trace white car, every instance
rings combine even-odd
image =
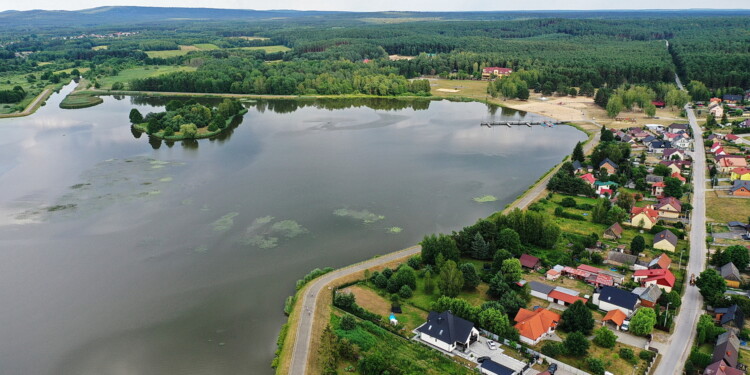
[[[487,340],[487,344],[490,350],[496,350],[497,348],[497,347],[496,343],[492,340]]]
[[[628,331],[629,327],[629,320],[625,320],[621,326],[620,329],[623,331]]]

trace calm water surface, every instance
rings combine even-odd
[[[103,104],[89,109],[63,110],[57,107],[70,85],[33,116],[0,121],[0,374],[269,374],[277,333],[285,318],[282,312],[284,298],[294,292],[294,282],[315,267],[341,266],[413,245],[426,233],[453,231],[503,207],[570,151],[585,135],[571,127],[480,128],[480,120],[535,117],[510,111],[489,114],[487,106],[477,103],[376,101],[299,103],[284,101],[246,103],[250,110],[234,130],[220,139],[171,144],[156,142],[130,132],[128,110],[160,111],[164,100],[106,97]],[[475,204],[473,197],[496,195],[497,202]]]

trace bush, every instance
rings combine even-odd
[[[582,215],[574,214],[566,212],[561,208],[563,207],[556,207],[554,213],[555,216],[572,220],[581,221],[585,221],[586,219]]]
[[[416,256],[410,257],[407,262],[408,265],[412,268],[416,270],[419,270],[421,266],[422,262],[422,260],[421,256],[417,255]]]
[[[373,283],[377,288],[382,289],[386,288],[388,283],[388,280],[385,275],[381,273],[382,274],[379,274],[374,278]]]
[[[639,354],[639,358],[645,361],[648,361],[652,359],[654,355],[654,353],[648,350],[642,350]]]
[[[575,200],[571,197],[564,197],[560,203],[560,205],[563,207],[567,207],[569,208],[576,207],[577,204]]]
[[[561,343],[552,341],[546,341],[543,345],[541,349],[541,353],[547,356],[554,358],[562,354],[563,350],[563,346]]]
[[[407,299],[412,297],[413,293],[412,289],[407,285],[403,285],[399,290],[399,292],[398,293],[401,298]]]
[[[587,366],[590,371],[595,375],[604,375],[605,371],[605,367],[603,362],[599,359],[595,358],[587,358],[586,361]]]
[[[346,313],[341,317],[340,326],[341,328],[348,331],[356,328],[357,327],[357,323],[356,319],[353,315]]]
[[[596,330],[595,335],[593,342],[597,345],[604,348],[614,348],[616,342],[617,336],[610,330],[605,327],[603,327]]]
[[[619,354],[621,358],[629,361],[633,359],[634,359],[634,353],[632,349],[628,348],[621,348],[619,352]]]

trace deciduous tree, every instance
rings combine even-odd
[[[463,273],[458,268],[456,264],[453,260],[447,260],[440,271],[440,275],[438,283],[439,288],[442,294],[449,297],[456,297],[459,293],[464,284]]]

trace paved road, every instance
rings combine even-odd
[[[687,115],[693,131],[694,144],[693,165],[693,201],[692,222],[690,236],[690,260],[687,266],[687,278],[692,274],[697,275],[705,269],[706,253],[705,240],[706,236],[705,201],[705,156],[702,132],[698,124],[693,110],[686,107]],[[653,375],[661,375],[682,374],[683,366],[689,355],[691,346],[695,338],[695,330],[699,316],[703,311],[703,300],[696,287],[687,285],[682,300],[682,307],[679,314],[675,320],[675,329],[670,341],[670,345]],[[679,88],[684,89],[678,77],[676,81]]]
[[[523,196],[523,197],[507,208],[506,211],[510,211],[516,208],[524,209],[530,205],[546,188],[551,178],[559,168],[559,164],[555,170],[547,174],[543,179],[538,182],[528,191]],[[584,154],[588,154],[600,141],[600,134],[598,131],[591,141],[585,144],[583,150]],[[583,121],[585,122],[589,122],[598,126],[601,128],[601,125],[593,121]]]
[[[307,289],[302,299],[302,308],[297,330],[296,338],[293,350],[289,374],[300,375],[304,375],[305,373],[310,345],[311,333],[313,325],[313,320],[316,318],[314,313],[317,300],[321,293],[328,293],[329,291],[325,288],[327,284],[334,280],[357,272],[361,272],[369,268],[384,264],[400,258],[411,256],[421,252],[421,246],[414,246],[404,250],[392,253],[360,263],[345,268],[339,269],[313,280],[311,285]]]

